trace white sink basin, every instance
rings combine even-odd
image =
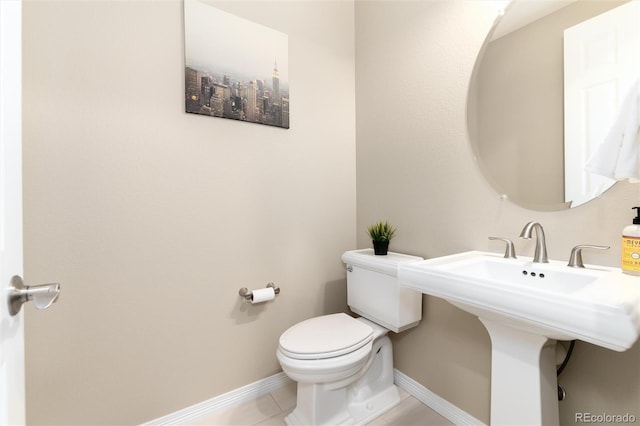
[[[533,263],[530,258],[506,259],[497,254],[474,251],[399,265],[398,276],[401,285],[447,300],[452,304],[478,317],[489,333],[492,346],[491,385],[491,425],[540,425],[551,426],[559,424],[555,354],[556,340],[580,339],[600,346],[618,351],[628,350],[638,338],[640,330],[640,278],[622,273],[620,269],[603,267],[569,268],[565,262]]]
[[[488,254],[476,255],[465,253],[462,259],[437,266],[439,271],[447,271],[468,279],[481,280],[485,282],[499,283],[503,286],[514,287],[525,287],[519,290],[546,291],[557,293],[573,293],[581,289],[599,278],[593,273],[585,273],[577,269],[571,270],[564,264],[559,268],[555,264],[535,264],[529,261],[517,261],[501,257],[497,258]]]
[[[640,278],[625,274],[616,268],[589,266],[583,269],[566,267],[566,262],[552,261],[546,264],[533,263],[530,258],[507,259],[498,254],[476,251],[458,254],[401,265],[398,273],[401,284],[430,295],[442,298],[466,311],[486,319],[496,320],[524,330],[559,340],[580,339],[600,346],[618,351],[628,350],[638,338],[640,331]]]

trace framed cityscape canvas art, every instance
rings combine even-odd
[[[287,35],[213,7],[204,0],[184,0],[185,37],[185,98],[186,112],[280,127],[289,129],[288,39]]]

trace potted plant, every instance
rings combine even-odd
[[[369,226],[368,227],[368,232],[373,242],[374,250],[375,255],[387,255],[388,250],[389,242],[393,237],[395,232],[395,228],[386,221],[380,221]]]

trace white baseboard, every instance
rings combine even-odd
[[[467,425],[486,426],[484,423],[453,404],[442,398],[408,376],[394,368],[394,381],[396,385],[456,425]]]
[[[285,386],[293,382],[281,371],[274,375],[204,401],[151,421],[144,423],[144,426],[184,425],[196,422],[221,410],[247,402]],[[456,425],[464,425],[487,426],[479,420],[434,393],[413,379],[394,368],[394,380],[396,385]]]
[[[202,419],[224,409],[250,401],[287,385],[293,382],[282,372],[239,388],[167,415],[145,423],[144,426],[151,426],[176,425],[189,424]]]

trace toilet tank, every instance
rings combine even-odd
[[[420,261],[424,258],[391,252],[386,255],[375,255],[373,249],[346,251],[341,258],[347,266],[347,302],[352,311],[394,332],[399,332],[417,325],[421,319],[422,307],[422,293],[408,288],[400,287],[397,277],[397,266],[402,263]]]

